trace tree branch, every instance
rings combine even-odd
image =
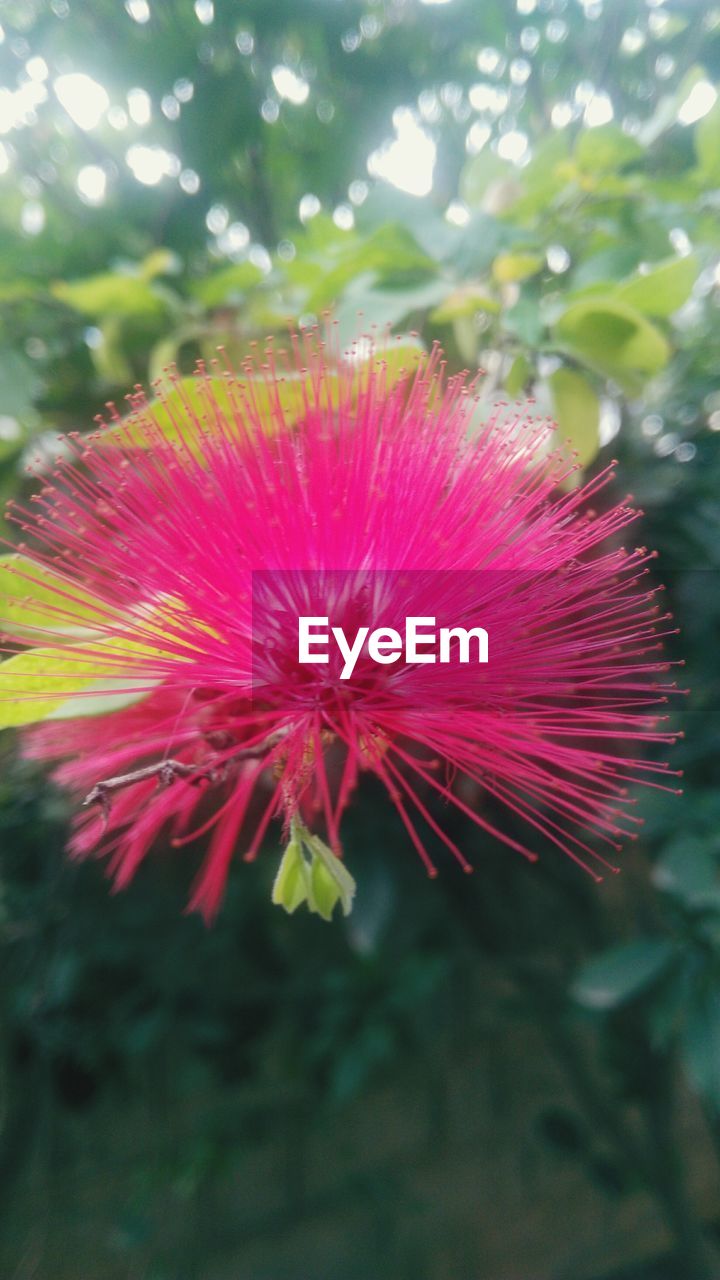
[[[207,764],[193,764],[171,759],[162,760],[126,773],[102,780],[95,785],[82,801],[82,807],[87,808],[97,804],[102,809],[104,821],[108,821],[111,805],[111,797],[113,793],[147,780],[155,779],[162,790],[170,786],[177,780],[183,777],[197,783],[205,779],[214,784],[226,778],[229,766],[246,759],[258,758],[275,745],[286,735],[287,730],[279,730],[253,746],[239,749],[224,760],[216,760]]]

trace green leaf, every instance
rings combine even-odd
[[[640,994],[661,977],[670,965],[676,954],[676,948],[669,942],[662,939],[642,939],[615,947],[592,960],[584,966],[572,986],[572,994],[577,1001],[589,1008],[597,1010],[609,1010],[619,1007]]]
[[[644,121],[637,135],[638,140],[643,147],[651,147],[664,133],[677,127],[678,119],[678,112],[695,86],[707,77],[703,68],[695,63],[685,74],[680,82],[675,84],[671,91],[660,98],[650,118]]]
[[[16,639],[38,642],[51,633],[54,643],[66,635],[70,640],[89,635],[112,620],[112,610],[73,581],[51,571],[27,556],[14,553],[0,557],[0,631],[8,632]]]
[[[130,707],[145,699],[153,689],[162,682],[155,680],[143,680],[143,688],[139,692],[137,678],[125,680],[114,678],[112,684],[112,692],[107,693],[107,681],[102,680],[89,682],[82,692],[82,696],[72,697],[56,705],[54,710],[43,717],[43,722],[105,716]]]
[[[698,972],[694,957],[689,951],[685,957],[678,956],[677,961],[664,979],[660,997],[656,997],[644,1012],[650,1033],[653,1046],[659,1049],[667,1049],[677,1042],[678,1032],[685,1026],[687,1011],[691,1004],[697,987]]]
[[[708,113],[696,124],[694,135],[694,144],[698,165],[698,176],[705,186],[712,187],[720,186],[720,100],[718,100]]]
[[[197,331],[181,331],[170,334],[162,339],[152,347],[148,359],[148,379],[151,384],[167,376],[170,369],[176,366],[180,349],[185,341],[195,336]]]
[[[401,338],[389,340],[385,346],[381,346],[377,353],[371,357],[371,362],[376,368],[384,370],[386,388],[389,389],[403,378],[414,374],[426,353],[424,346],[419,339],[413,339],[407,336]]]
[[[304,259],[298,246],[298,258],[285,268],[289,280],[295,283],[300,275],[308,290],[306,300],[307,309],[317,314],[335,305],[361,282],[361,287],[367,289],[367,283],[399,292],[405,289],[411,291],[437,275],[437,263],[423,250],[405,227],[389,224],[379,228],[367,238],[341,233],[341,240],[332,253],[315,254]]]
[[[616,294],[618,298],[647,315],[662,317],[669,316],[686,302],[689,297],[698,274],[698,262],[693,254],[663,262],[619,285]]]
[[[459,319],[475,316],[479,312],[494,314],[499,313],[500,305],[498,301],[490,296],[488,290],[480,285],[467,284],[451,290],[439,305],[431,313],[429,318],[432,323],[442,324],[451,323]]]
[[[454,321],[452,326],[454,341],[461,359],[466,362],[469,368],[477,366],[479,341],[479,331],[473,317],[463,317]]]
[[[503,314],[503,325],[505,329],[519,338],[527,346],[532,348],[538,345],[542,337],[544,326],[537,299],[527,295],[521,295],[517,302]]]
[[[247,292],[255,287],[263,277],[263,271],[249,262],[242,262],[225,268],[208,276],[203,280],[194,282],[191,290],[194,297],[208,307],[217,307],[227,303],[235,303],[241,301]]]
[[[619,382],[626,390],[635,391],[646,377],[658,373],[667,363],[670,356],[670,347],[662,333],[636,309],[614,295],[594,296],[571,304],[557,320],[555,328],[556,335],[569,351],[589,366]]]
[[[142,279],[149,281],[159,276],[179,274],[182,268],[182,261],[176,253],[166,248],[158,248],[150,252],[143,260],[140,265],[139,274]]]
[[[34,426],[38,419],[38,414],[33,403],[34,398],[38,396],[42,389],[42,383],[30,362],[17,352],[6,346],[0,353],[0,416],[16,419],[24,425]],[[15,441],[10,439],[9,443],[14,451]],[[0,449],[7,443],[0,438]],[[24,433],[20,432],[20,440],[24,439]]]
[[[490,270],[493,262],[502,251],[512,249],[516,244],[527,242],[527,233],[514,226],[508,219],[503,219],[484,212],[476,212],[462,230],[462,234],[458,241],[450,262],[456,277],[461,280],[480,276]]]
[[[101,340],[91,351],[93,363],[100,377],[106,382],[116,386],[128,387],[133,379],[133,369],[126,351],[126,341],[125,324],[122,319],[114,316],[107,316],[100,322]]]
[[[493,186],[499,183],[516,181],[517,172],[511,163],[502,159],[493,152],[484,149],[480,154],[467,161],[460,176],[460,198],[472,208],[479,208],[486,199]]]
[[[524,225],[531,223],[539,216],[543,221],[562,193],[575,178],[576,165],[568,161],[569,147],[567,131],[554,131],[534,141],[532,158],[519,177],[521,192],[513,202],[510,214],[516,223]]]
[[[544,260],[542,255],[536,253],[519,251],[500,254],[495,260],[492,269],[493,277],[497,282],[502,284],[522,281],[536,274],[542,267]]]
[[[10,495],[10,491],[12,484],[12,473],[10,467],[4,464],[14,461],[20,453],[27,440],[27,434],[18,421],[9,416],[2,422],[4,415],[0,414],[0,508],[4,507],[5,502]]]
[[[584,468],[596,457],[599,447],[599,431],[600,407],[597,395],[584,376],[571,370],[562,368],[552,374],[549,379],[554,407],[554,414],[563,437],[569,440],[572,448],[577,452],[579,461]]]
[[[707,841],[703,841],[702,837],[689,838],[680,836],[668,845],[653,869],[652,880],[658,888],[679,898],[689,905],[700,905],[718,889],[718,866]]]
[[[109,272],[74,281],[58,281],[52,287],[52,294],[75,310],[92,318],[112,317],[117,318],[161,317],[166,313],[167,307],[165,300],[156,292],[148,281],[138,276]]]
[[[624,132],[618,125],[609,124],[584,130],[579,134],[575,148],[574,157],[578,167],[586,173],[597,174],[614,172],[642,158],[644,151],[638,141]]]
[[[374,324],[381,330],[387,327],[396,328],[413,315],[422,313],[439,304],[447,294],[448,286],[446,281],[434,280],[404,288],[380,288],[372,277],[362,276],[355,280],[346,290],[336,313],[341,342],[348,345],[360,331],[369,331]]]
[[[101,646],[99,642],[93,650],[74,657],[72,648],[36,648],[0,663],[0,729],[29,725],[48,719],[64,719],[84,715],[105,713],[111,702],[115,710],[142,699],[150,687],[148,682],[138,675],[134,683],[135,690],[142,679],[143,690],[130,695],[127,690],[133,687],[132,676],[123,671],[120,661],[103,665]],[[81,710],[77,709],[84,700],[83,694],[94,689],[104,692],[101,700],[93,699],[95,710],[89,705]],[[114,691],[117,686],[117,700]]]
[[[0,729],[28,725],[42,720],[59,707],[58,695],[77,693],[90,683],[87,659],[78,661],[68,657],[66,651],[48,648],[31,650],[0,663]]]
[[[212,434],[219,417],[231,422],[239,417],[251,425],[258,417],[266,433],[271,434],[282,426],[292,426],[306,416],[308,404],[324,409],[339,405],[341,391],[339,372],[328,368],[324,374],[319,398],[316,389],[316,380],[312,374],[286,373],[274,383],[261,376],[246,376],[230,380],[216,377],[188,376],[172,382],[167,390],[119,424],[108,427],[98,436],[101,442],[143,448],[152,447],[157,427],[166,441],[178,445],[183,439],[195,455],[202,460],[201,442],[198,427]],[[384,364],[388,388],[416,368],[425,351],[421,341],[404,335],[401,341],[380,342],[376,352],[369,358],[377,365]]]
[[[97,639],[93,632],[73,643],[33,648],[0,663],[0,729],[25,725],[48,719],[66,719],[81,716],[105,714],[141,700],[162,681],[168,663],[191,661],[196,644],[184,634],[174,636],[174,645],[187,647],[187,656],[179,655],[176,648],[162,649],[162,641],[178,626],[179,614],[170,605],[140,607],[137,611],[147,635],[158,639],[155,645],[120,634]]]
[[[716,1110],[720,1110],[720,992],[712,988],[696,995],[690,1007],[681,1039],[681,1048],[683,1063],[690,1078],[698,1092],[710,1101]]]
[[[256,412],[267,433],[272,433],[283,423],[289,427],[306,414],[306,397],[314,401],[312,379],[308,376],[287,374],[275,387],[263,378],[243,377],[230,382],[222,378],[185,377],[173,382],[169,389],[149,402],[138,414],[131,414],[120,424],[109,427],[100,434],[101,443],[132,445],[138,448],[152,447],[155,439],[154,429],[158,427],[164,439],[178,446],[183,439],[198,458],[202,456],[198,427],[212,434],[219,416],[231,423],[238,416],[248,424],[253,424]],[[323,383],[327,398],[323,403],[337,403],[339,386],[336,374],[328,373]]]
[[[511,397],[519,396],[526,386],[531,377],[533,370],[529,360],[522,352],[514,359],[505,379],[505,388]]]
[[[594,286],[599,286],[603,292],[607,291],[608,285],[622,279],[635,269],[642,258],[642,249],[638,242],[628,244],[615,244],[580,260],[572,274],[572,297],[581,290]]]
[[[409,232],[416,247],[423,251],[433,263],[445,262],[451,257],[462,234],[461,228],[447,221],[431,201],[412,196],[388,184],[380,183],[371,188],[356,215],[358,230],[367,237],[385,231],[387,227],[401,228],[405,234]],[[388,260],[392,271],[391,258],[397,258],[397,253],[392,248]]]

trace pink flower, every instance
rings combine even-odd
[[[427,832],[440,839],[468,871],[466,858],[443,830],[437,799],[456,805],[483,830],[534,861],[538,835],[590,870],[636,832],[632,780],[658,786],[669,770],[642,752],[675,739],[657,710],[671,688],[659,638],[666,628],[647,578],[648,552],[623,549],[618,537],[637,516],[628,505],[592,507],[613,473],[609,468],[580,488],[566,485],[578,469],[548,449],[551,424],[499,406],[481,426],[474,385],[445,377],[437,351],[392,386],[381,357],[332,369],[308,342],[284,372],[266,365],[262,376],[206,380],[200,407],[176,385],[161,423],[137,399],[131,419],[91,438],[71,438],[72,451],[28,510],[15,506],[10,517],[32,536],[37,574],[60,573],[63,587],[33,641],[41,645],[67,643],[67,626],[85,627],[72,649],[97,675],[94,687],[142,699],[106,714],[46,723],[27,733],[28,753],[57,761],[56,780],[94,801],[80,812],[72,839],[73,854],[104,853],[120,886],[162,836],[178,847],[209,834],[209,847],[190,902],[210,918],[219,906],[232,856],[255,857],[272,822],[291,834],[294,879],[283,900],[289,908],[314,897],[297,851],[325,849],[317,875],[335,874],[319,830],[339,856],[341,819],[363,769],[380,777],[430,875]],[[488,662],[412,663],[402,654],[381,665],[364,647],[348,679],[334,649],[325,663],[298,663],[298,617],[325,616],[352,639],[360,626],[402,629],[407,616],[433,617],[439,626],[483,626],[489,641]],[[527,843],[512,838],[471,797],[485,793],[525,820]],[[94,601],[91,625],[77,601]]]

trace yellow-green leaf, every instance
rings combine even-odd
[[[39,642],[50,633],[54,642],[65,636],[71,641],[91,633],[112,620],[112,610],[72,580],[55,573],[24,555],[15,553],[0,557],[0,631],[5,631],[17,639]]]
[[[503,182],[514,183],[517,172],[509,161],[503,160],[487,148],[478,155],[467,161],[460,176],[460,198],[472,208],[482,208],[493,186]]]
[[[638,274],[618,286],[616,296],[647,315],[662,317],[670,315],[684,304],[689,297],[698,274],[698,261],[693,255],[670,259],[654,266],[642,274]]]
[[[118,318],[156,317],[164,315],[167,309],[164,299],[156,292],[148,281],[139,276],[109,272],[73,281],[58,281],[52,287],[52,294],[77,311],[92,318],[101,318],[107,316]]]
[[[192,285],[192,294],[207,307],[218,307],[225,303],[231,303],[239,300],[263,278],[263,271],[249,262],[241,262],[222,269],[197,282]]]
[[[578,136],[574,154],[576,162],[581,170],[595,174],[607,172],[612,173],[643,157],[643,150],[638,141],[624,132],[618,125],[610,123],[603,126],[583,130]]]
[[[283,423],[290,427],[306,413],[307,403],[314,400],[311,378],[289,374],[274,384],[260,377],[247,377],[231,381],[222,378],[185,377],[172,384],[171,389],[151,401],[139,413],[130,415],[122,425],[112,426],[101,433],[100,440],[105,443],[119,443],[141,448],[151,446],[155,440],[155,428],[159,428],[163,438],[176,445],[184,439],[194,453],[200,454],[197,424],[206,432],[213,433],[219,418],[231,423],[237,420],[250,426],[259,419],[266,433],[271,434]],[[322,404],[337,404],[339,393],[337,376],[330,374],[322,381],[326,394]]]
[[[108,315],[100,319],[100,341],[92,348],[91,355],[96,371],[105,382],[111,385],[124,386],[130,385],[133,380],[133,368],[126,351],[125,321],[119,316]]]
[[[118,443],[143,448],[153,444],[157,427],[165,440],[177,445],[184,439],[192,452],[200,458],[201,452],[197,424],[212,435],[219,418],[229,422],[239,420],[250,426],[259,422],[266,434],[272,434],[282,426],[291,427],[304,417],[309,405],[324,409],[337,407],[340,401],[341,381],[338,371],[329,368],[322,376],[319,397],[315,389],[317,381],[311,374],[291,373],[280,375],[276,382],[258,375],[232,378],[189,376],[175,381],[168,390],[119,424],[105,429],[98,438],[105,443]],[[407,336],[400,341],[390,341],[357,365],[359,386],[369,365],[384,366],[387,388],[393,387],[403,376],[414,373],[425,353],[422,343]]]
[[[389,339],[386,345],[371,356],[370,361],[360,361],[360,369],[371,363],[376,369],[383,368],[385,372],[386,386],[388,390],[403,378],[414,374],[426,353],[422,343],[406,336],[400,341]]]
[[[616,380],[629,391],[637,391],[646,378],[660,371],[666,364],[670,355],[670,347],[665,337],[642,313],[614,295],[594,295],[570,305],[559,318],[555,327],[556,338],[587,365]]]
[[[695,128],[694,139],[694,144],[698,162],[699,177],[708,186],[720,186],[720,100],[718,100],[707,114],[699,120]]]
[[[107,639],[78,641],[74,645],[33,648],[0,663],[0,729],[31,724],[47,719],[64,719],[84,715],[105,714],[140,700],[163,680],[163,666],[169,662],[190,660],[145,643],[118,636]]]
[[[592,462],[598,452],[600,408],[598,398],[593,389],[582,375],[569,369],[559,369],[549,377],[554,407],[554,414],[563,438],[569,440],[572,448],[579,454],[578,459],[583,467]]]
[[[0,728],[15,727],[41,721],[59,706],[59,695],[77,693],[89,684],[87,660],[73,660],[62,650],[48,648],[33,650],[13,657],[0,664]]]
[[[178,274],[182,267],[181,258],[173,251],[166,248],[159,248],[152,251],[145,257],[140,265],[140,274],[141,278],[148,281],[160,276]]]
[[[430,315],[430,320],[435,323],[450,323],[463,318],[475,316],[479,311],[494,314],[499,313],[500,307],[499,302],[490,296],[487,290],[478,285],[469,284],[461,286],[450,293]]]
[[[542,256],[536,253],[526,252],[508,252],[498,255],[493,264],[492,271],[494,279],[501,284],[511,283],[524,280],[536,274],[542,266],[544,260]]]
[[[505,387],[509,395],[514,397],[520,394],[524,389],[532,373],[532,367],[526,356],[521,353],[514,359],[505,379]]]
[[[41,721],[52,715],[57,719],[66,696],[72,698],[98,686],[98,681],[105,679],[105,693],[119,680],[119,695],[126,695],[128,675],[119,665],[107,664],[103,667],[100,655],[88,652],[74,657],[72,648],[37,648],[15,656],[0,664],[0,729],[27,725]]]
[[[102,680],[90,682],[78,696],[73,696],[56,704],[53,710],[43,717],[43,722],[103,716],[125,709],[143,700],[161,682],[142,680],[142,689],[138,692],[138,678],[125,680],[115,678],[112,682],[112,692],[107,692],[108,682]]]

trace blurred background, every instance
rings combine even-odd
[[[21,494],[29,457],[52,458],[58,431],[91,428],[94,415],[175,360],[186,373],[223,343],[235,360],[290,320],[305,328],[332,307],[344,338],[373,322],[444,345],[451,369],[484,367],[486,398],[531,396],[556,418],[589,472],[619,458],[617,497],[631,491],[646,514],[640,540],[658,548],[692,693],[674,713],[686,732],[672,759],[685,772],[684,797],[644,794],[645,831],[619,876],[599,888],[557,853],[533,868],[447,815],[480,873],[468,880],[447,860],[437,883],[427,881],[380,787],[366,780],[347,823],[347,856],[360,888],[349,922],[287,917],[268,903],[277,852],[233,871],[226,905],[212,930],[182,913],[194,859],[157,853],[126,892],[111,897],[101,865],[69,866],[62,856],[68,804],[4,734],[0,748],[0,1276],[11,1280],[711,1280],[720,1275],[720,793],[717,788],[720,589],[720,7],[692,0],[90,0],[1,0],[0,35],[0,494]]]

